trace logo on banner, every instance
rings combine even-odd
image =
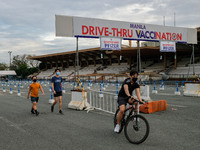
[[[160,52],[176,52],[176,43],[175,42],[163,41],[161,42],[160,43]]]
[[[121,38],[113,38],[105,37],[101,37],[100,40],[101,50],[121,50]]]

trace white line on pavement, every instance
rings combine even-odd
[[[0,117],[0,120],[4,121],[6,123],[10,126],[13,127],[18,130],[25,133],[26,131],[21,128],[16,124],[7,119],[3,117]]]
[[[175,107],[186,108],[187,106],[178,105],[168,104],[168,106]]]

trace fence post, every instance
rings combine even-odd
[[[12,90],[12,86],[10,82],[10,94],[13,94]]]
[[[164,84],[162,79],[161,84],[160,90],[164,90]]]
[[[20,96],[21,96],[20,89],[20,85],[18,83],[18,91],[17,95]]]
[[[154,82],[154,88],[152,92],[152,94],[157,94],[157,91],[155,87],[155,80]]]
[[[54,103],[53,95],[53,91],[51,86],[50,88],[51,92],[51,96],[49,100],[49,103],[52,104]]]
[[[178,89],[178,80],[177,82],[177,87],[176,88],[175,95],[180,95],[180,91]]]
[[[6,91],[5,87],[5,83],[3,83],[3,90],[4,94]]]

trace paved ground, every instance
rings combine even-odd
[[[199,113],[200,103],[200,98],[194,97],[175,96],[166,91],[164,92],[160,92],[156,95],[151,95],[152,100],[158,100],[163,99],[167,100],[168,105],[168,109],[162,112],[158,112],[151,114],[143,114],[149,122],[150,126],[150,135],[144,143],[137,145],[130,144],[126,139],[123,132],[120,134],[115,134],[113,131],[113,115],[97,111],[91,111],[88,113],[84,111],[79,111],[68,109],[67,106],[70,100],[70,94],[68,91],[63,97],[63,107],[64,115],[60,115],[58,112],[58,104],[55,108],[55,113],[50,113],[50,105],[47,103],[50,96],[48,89],[45,89],[46,93],[45,97],[41,95],[38,106],[40,113],[38,117],[30,113],[31,105],[30,100],[26,99],[27,89],[22,90],[22,96],[18,97],[15,92],[13,95],[7,93],[3,93],[1,87],[0,94],[0,150],[35,150],[39,149],[44,150],[63,150],[68,149],[73,150],[90,149],[94,150],[105,149],[111,150],[124,149],[135,149],[142,150],[146,149],[151,150],[165,150],[200,149],[200,117]]]

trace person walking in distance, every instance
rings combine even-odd
[[[60,69],[55,69],[56,76],[53,76],[51,82],[52,84],[52,88],[54,95],[55,102],[52,104],[51,108],[51,112],[55,111],[54,110],[54,107],[58,100],[59,98],[59,113],[62,114],[63,114],[62,109],[62,77],[60,75]]]
[[[27,98],[28,99],[29,99],[30,91],[31,93],[31,97],[32,107],[31,112],[32,114],[36,114],[37,117],[39,114],[38,110],[37,112],[37,108],[36,104],[38,103],[39,97],[39,88],[45,97],[45,94],[43,90],[41,85],[39,84],[41,83],[37,83],[37,78],[38,77],[34,76],[32,78],[33,83],[31,84],[30,84],[28,93]]]

